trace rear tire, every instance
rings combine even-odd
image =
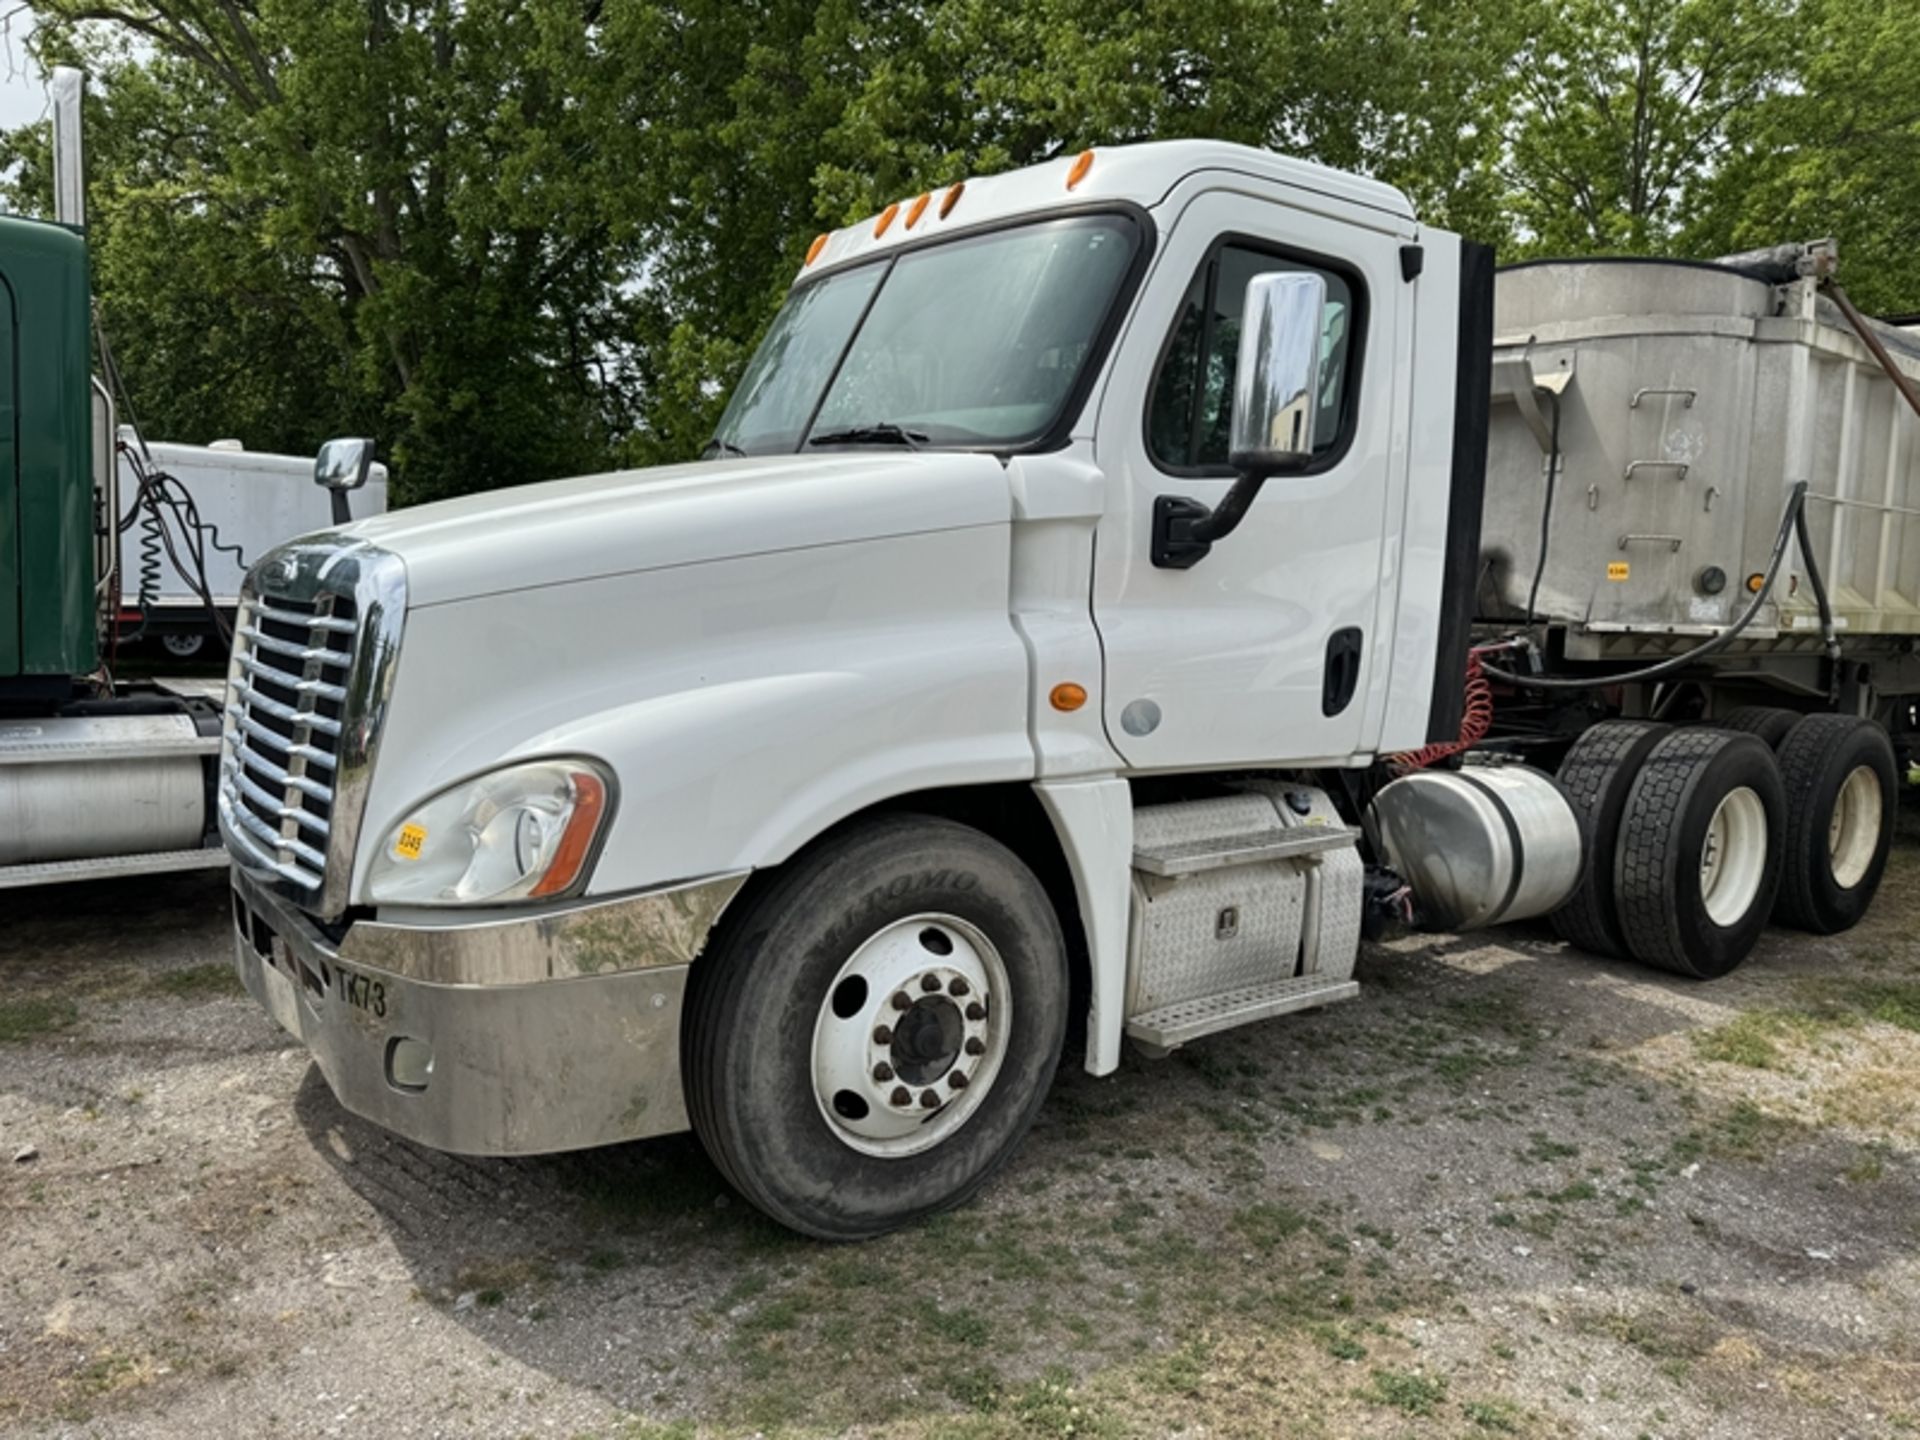
[[[1750,954],[1765,927],[1778,890],[1786,806],[1783,785],[1772,751],[1758,738],[1714,728],[1691,728],[1667,734],[1652,750],[1634,779],[1618,837],[1615,862],[1616,904],[1628,949],[1641,962],[1694,978],[1716,978],[1732,970]]]
[[[982,1187],[1018,1147],[1045,1097],[1061,1054],[1067,1013],[1068,965],[1060,927],[1041,883],[1010,850],[976,830],[939,818],[892,815],[850,828],[791,862],[726,921],[713,949],[694,965],[683,1033],[683,1071],[691,1123],[716,1164],[745,1198],[783,1225],[829,1241],[869,1238],[959,1204]]]
[[[1556,934],[1575,947],[1599,956],[1621,958],[1629,954],[1616,909],[1614,874],[1617,839],[1632,782],[1647,754],[1669,730],[1665,725],[1647,721],[1617,720],[1594,725],[1577,740],[1562,762],[1556,777],[1579,823],[1584,847],[1579,880],[1570,897],[1549,917]]]
[[[1774,917],[1781,923],[1818,934],[1833,934],[1849,929],[1863,917],[1877,890],[1887,861],[1897,804],[1896,771],[1891,741],[1879,724],[1849,716],[1815,715],[1800,720],[1780,748],[1779,761],[1788,802],[1784,841],[1784,870]]]
[[[1723,717],[1710,723],[1729,730],[1753,735],[1777,753],[1787,736],[1804,717],[1800,713],[1776,707],[1758,706],[1745,706],[1736,708]]]

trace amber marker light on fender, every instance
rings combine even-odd
[[[1054,686],[1050,693],[1050,703],[1057,711],[1070,712],[1080,709],[1088,700],[1088,694],[1084,686],[1071,682],[1064,682]]]

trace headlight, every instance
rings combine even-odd
[[[584,881],[588,863],[611,810],[612,784],[602,768],[584,760],[558,759],[512,765],[457,785],[420,804],[387,834],[370,872],[369,893],[375,902],[428,905],[490,904],[563,895]]]

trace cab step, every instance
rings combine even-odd
[[[1125,1024],[1126,1035],[1148,1047],[1169,1050],[1195,1038],[1243,1024],[1353,998],[1359,993],[1359,985],[1351,979],[1308,974],[1185,1000],[1130,1017]]]
[[[1233,867],[1309,857],[1331,851],[1353,848],[1360,832],[1344,826],[1313,825],[1277,833],[1249,835],[1238,834],[1135,848],[1132,865],[1141,872],[1169,878]]]

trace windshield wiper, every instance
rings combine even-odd
[[[906,429],[892,422],[879,422],[874,424],[850,427],[823,432],[813,436],[806,442],[810,445],[841,444],[898,444],[914,450],[929,439],[927,434]]]
[[[744,457],[748,453],[742,448],[717,436],[708,441],[700,453],[703,459],[716,452],[726,455]]]

